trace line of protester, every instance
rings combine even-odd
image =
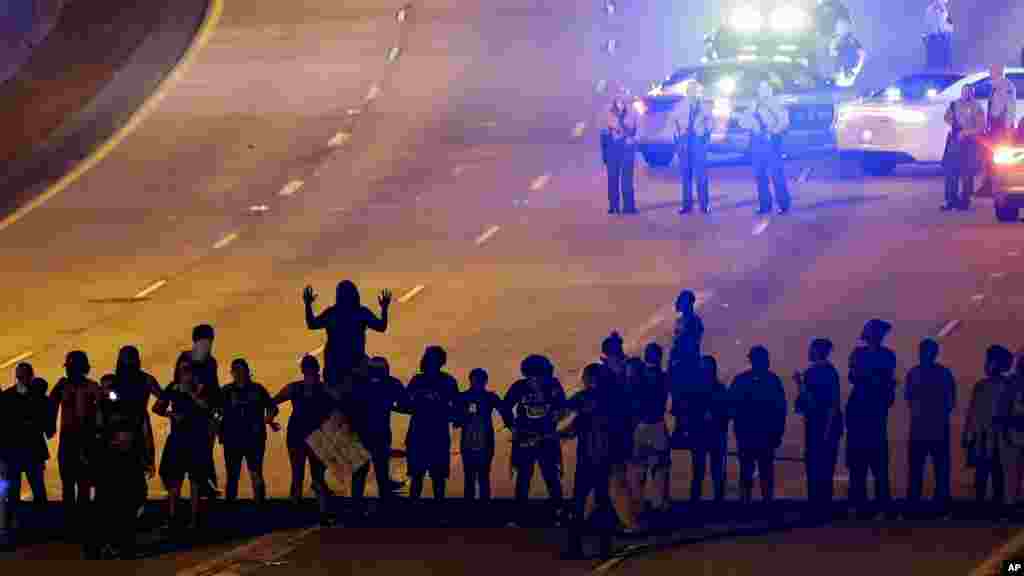
[[[131,555],[137,518],[147,495],[147,479],[158,473],[170,495],[169,516],[176,523],[183,482],[190,480],[190,529],[200,528],[201,499],[217,497],[213,452],[217,439],[222,444],[227,475],[225,501],[236,501],[242,461],[247,465],[257,503],[267,499],[262,468],[269,428],[278,432],[278,405],[293,404],[285,435],[292,469],[291,498],[300,500],[308,461],[323,523],[330,524],[325,464],[307,441],[335,411],[342,413],[370,459],[352,473],[352,497],[361,503],[371,465],[374,470],[383,512],[395,501],[397,484],[389,476],[392,449],[391,412],[412,416],[405,441],[411,499],[418,499],[429,474],[436,499],[445,499],[452,452],[451,427],[459,428],[466,498],[489,500],[496,441],[494,415],[512,432],[511,465],[516,475],[515,499],[526,501],[534,469],[539,467],[556,521],[571,521],[575,551],[580,553],[586,499],[593,492],[600,511],[614,513],[627,532],[644,530],[668,511],[672,448],[690,450],[692,461],[691,501],[700,501],[708,463],[716,503],[725,500],[727,435],[732,421],[740,463],[740,499],[751,503],[756,470],[763,500],[773,499],[776,452],[782,442],[789,405],[781,377],[772,371],[768,349],[758,345],[749,350],[750,369],[736,376],[728,388],[720,381],[715,357],[702,353],[703,326],[692,291],[683,291],[675,303],[679,314],[667,365],[660,345],[648,343],[641,357],[627,357],[621,336],[614,332],[601,343],[602,360],[582,370],[582,390],[568,398],[550,358],[528,355],[520,365],[521,377],[502,398],[490,390],[487,371],[478,367],[469,372],[469,388],[460,392],[457,379],[443,370],[448,357],[441,346],[427,346],[418,371],[406,386],[392,375],[385,358],[366,356],[365,331],[387,329],[391,292],[380,294],[380,317],[361,304],[354,283],[338,284],[335,305],[314,314],[315,293],[308,286],[303,294],[307,327],[327,332],[323,371],[313,355],[301,360],[302,377],[273,395],[253,379],[248,363],[239,357],[230,364],[231,383],[220,387],[212,326],[200,325],[193,330],[193,348],[181,353],[165,389],[145,370],[137,347],[121,348],[114,371],[93,382],[88,357],[82,350],[67,353],[64,375],[51,390],[27,362],[16,366],[16,385],[0,393],[0,503],[1,535],[10,543],[24,473],[38,505],[48,500],[42,474],[49,455],[47,440],[60,433],[57,457],[69,533],[93,535],[85,545],[89,556],[114,557]],[[808,368],[792,375],[799,392],[793,406],[805,421],[804,455],[809,500],[828,510],[842,435],[846,435],[846,462],[850,471],[850,504],[865,518],[890,511],[888,411],[897,398],[896,355],[882,343],[892,326],[878,319],[868,321],[848,364],[852,392],[842,410],[839,373],[830,361],[832,342],[819,338],[810,343]],[[985,378],[975,385],[967,411],[962,444],[975,471],[978,501],[1002,505],[1008,487],[1015,504],[1021,501],[1024,470],[1024,355],[1015,359],[1004,346],[991,346],[985,354]],[[920,362],[906,375],[905,398],[910,408],[909,503],[919,504],[926,458],[935,466],[935,509],[947,507],[950,497],[950,417],[957,404],[953,373],[938,362],[939,344],[928,338],[920,344]],[[576,471],[572,506],[563,505],[561,440],[576,438]],[[157,470],[149,404],[153,413],[171,421]],[[92,508],[93,490],[106,529],[84,530],[83,515]],[[867,503],[867,473],[875,482],[875,505]],[[615,511],[610,495],[613,484],[626,502]],[[608,530],[602,530],[602,545],[610,545]],[[648,484],[653,487],[654,498],[643,498]]]

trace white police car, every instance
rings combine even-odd
[[[846,169],[861,169],[869,175],[887,175],[898,165],[913,163],[938,163],[942,159],[946,137],[950,129],[943,119],[950,103],[960,97],[964,86],[971,85],[985,109],[991,93],[990,74],[986,71],[967,75],[938,73],[907,76],[863,99],[842,105],[837,109],[836,120],[837,148]],[[1017,86],[1017,123],[1024,114],[1024,68],[1006,68],[1006,76]]]

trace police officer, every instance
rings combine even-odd
[[[963,87],[961,99],[950,103],[945,115],[945,120],[951,127],[947,140],[943,157],[943,164],[946,176],[945,185],[945,203],[942,207],[943,211],[955,210],[967,210],[974,190],[974,178],[976,170],[977,146],[975,138],[983,133],[985,126],[985,114],[975,99],[972,86]],[[961,183],[963,188],[958,192]]]
[[[1000,141],[1013,138],[1016,124],[1016,89],[1014,84],[1005,77],[1005,67],[1001,64],[993,64],[990,69],[991,94],[989,98],[986,124],[987,128],[987,139],[992,149]],[[992,186],[992,176],[991,154],[986,154],[984,160],[986,180],[978,194],[982,195],[990,195]]]
[[[951,65],[951,39],[953,27],[949,12],[949,0],[931,0],[926,9],[926,31],[924,39],[926,50],[926,67],[944,69]]]
[[[607,169],[608,185],[609,214],[618,214],[620,210],[620,196],[622,203],[622,211],[627,214],[636,214],[634,183],[634,175],[636,144],[635,139],[637,131],[637,118],[636,113],[629,104],[626,91],[620,88],[607,111],[607,123],[605,131],[602,135],[602,145],[604,161]]]
[[[791,201],[784,172],[781,148],[782,136],[789,125],[788,112],[778,99],[774,97],[771,85],[763,79],[760,84],[758,98],[754,106],[741,119],[741,126],[751,131],[751,144],[753,164],[758,187],[759,207],[757,214],[768,214],[772,208],[773,200],[769,180],[769,175],[775,189],[775,200],[778,205],[779,213],[783,214],[789,211]]]
[[[696,183],[702,212],[710,213],[709,192],[709,181],[707,171],[707,147],[711,123],[711,119],[701,99],[701,86],[696,82],[691,82],[686,89],[686,106],[677,107],[678,116],[674,119],[676,140],[679,145],[680,173],[682,184],[682,206],[679,214],[689,214],[693,208],[693,183]]]

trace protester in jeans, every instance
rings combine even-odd
[[[352,473],[352,497],[357,501],[363,498],[366,482],[371,464],[374,469],[379,498],[383,501],[390,501],[394,495],[394,484],[390,478],[390,464],[392,440],[391,417],[392,412],[410,413],[409,400],[406,390],[401,381],[391,375],[387,360],[382,357],[375,357],[369,361],[369,378],[363,385],[357,386],[354,396],[362,416],[359,420],[358,430],[364,447],[370,452],[371,460]]]
[[[584,390],[574,395],[566,403],[567,409],[575,413],[575,417],[561,434],[564,438],[576,436],[576,465],[573,500],[572,530],[570,534],[570,554],[580,559],[583,555],[583,539],[588,522],[585,514],[587,499],[592,491],[595,496],[595,515],[599,512],[614,514],[614,507],[610,497],[611,451],[614,403],[616,398],[609,393],[608,383],[611,376],[605,367],[599,364],[589,364],[583,371],[582,378]],[[601,530],[601,555],[606,558],[611,552],[611,531]]]
[[[149,408],[150,400],[161,395],[162,391],[154,376],[142,370],[141,356],[139,350],[133,346],[125,346],[120,349],[115,369],[113,389],[121,401],[139,416],[144,426],[146,448],[143,453],[155,457],[155,448]],[[143,475],[139,480],[133,498],[137,505],[137,514],[141,515],[148,493],[148,483]],[[151,477],[155,468],[155,458],[146,463],[148,473]]]
[[[286,441],[291,467],[290,496],[294,504],[300,504],[302,496],[306,464],[308,460],[315,493],[318,497],[321,525],[330,525],[333,521],[328,514],[328,500],[329,492],[325,479],[326,469],[325,464],[319,459],[306,442],[307,438],[323,424],[333,408],[333,401],[327,393],[324,383],[321,378],[319,361],[313,356],[305,354],[300,363],[303,379],[286,385],[274,398],[274,404],[291,403],[292,411],[287,424]]]
[[[626,522],[625,531],[630,532],[637,528],[633,523],[636,515],[631,508],[633,500],[626,467],[632,451],[632,400],[628,393],[628,381],[626,371],[627,360],[621,335],[613,331],[602,343],[602,363],[607,370],[609,378],[606,384],[609,395],[615,398],[613,405],[610,455],[611,469],[611,482],[621,496],[615,506],[623,505],[625,509],[617,511],[621,521]]]
[[[483,501],[489,501],[491,497],[491,470],[495,449],[495,432],[493,424],[493,417],[497,412],[502,418],[506,427],[512,428],[512,417],[505,408],[505,404],[499,396],[487,388],[489,378],[487,372],[481,368],[475,368],[469,373],[470,389],[460,393],[458,400],[460,436],[460,453],[463,464],[465,485],[464,495],[467,500],[474,500],[478,496]]]
[[[99,385],[87,377],[90,367],[87,355],[81,351],[73,351],[67,354],[65,364],[66,376],[57,383],[50,394],[50,400],[54,407],[54,415],[60,414],[60,432],[58,458],[66,517],[70,529],[75,530],[76,517],[91,501],[90,493],[94,484],[89,458],[95,435],[95,426],[100,393]]]
[[[512,418],[513,444],[511,456],[511,462],[515,475],[515,498],[518,503],[525,504],[529,497],[529,490],[535,467],[539,466],[549,497],[552,509],[556,514],[562,510],[563,498],[561,482],[561,449],[557,433],[557,424],[561,418],[566,399],[564,390],[558,380],[552,376],[552,365],[546,357],[538,355],[529,355],[520,363],[521,378],[508,389],[504,399],[506,413]]]
[[[16,385],[0,393],[0,405],[3,409],[1,426],[3,430],[0,443],[7,468],[6,477],[9,483],[7,495],[8,517],[12,522],[6,525],[13,528],[17,525],[23,473],[27,479],[33,493],[34,502],[38,509],[48,501],[43,477],[45,462],[49,457],[46,439],[52,420],[51,410],[45,392],[41,395],[32,390],[32,384],[35,379],[32,364],[20,363],[16,368]]]
[[[101,517],[105,525],[103,530],[93,532],[95,537],[86,546],[86,555],[107,559],[112,558],[132,558],[134,553],[139,502],[139,486],[145,484],[147,477],[153,475],[154,448],[146,414],[138,410],[138,404],[120,395],[113,385],[106,395],[100,400],[97,418],[97,500],[102,510]]]
[[[445,499],[447,482],[450,471],[450,457],[451,441],[450,426],[457,417],[455,404],[458,396],[458,386],[455,378],[442,370],[447,361],[447,353],[439,346],[427,346],[420,363],[420,372],[413,377],[407,389],[410,400],[411,417],[406,440],[408,473],[411,479],[410,498],[415,500],[421,498],[424,479],[428,473],[431,477],[434,499],[441,502]]]
[[[1016,357],[1014,374],[1010,378],[1000,401],[1002,409],[1001,426],[1004,435],[1003,450],[1005,457],[1003,461],[1006,472],[1008,494],[1015,507],[1019,509],[1024,503],[1024,350],[1019,350]]]
[[[630,490],[633,497],[632,510],[637,515],[656,512],[663,513],[669,510],[670,504],[668,491],[670,466],[669,441],[665,418],[668,407],[669,394],[667,377],[660,370],[662,348],[653,342],[645,351],[645,359],[629,363],[635,423],[633,434],[632,456],[629,463]],[[652,500],[646,500],[645,495],[649,479],[654,493]],[[659,369],[655,371],[649,369],[652,365]]]
[[[191,517],[190,528],[199,528],[200,501],[210,470],[206,448],[213,428],[214,417],[212,408],[207,400],[209,394],[204,388],[208,385],[200,380],[196,380],[191,359],[187,357],[180,357],[175,370],[175,377],[153,407],[153,413],[171,419],[171,429],[163,449],[160,464],[160,475],[169,493],[169,513],[172,522],[177,520],[177,507],[185,477],[190,481]]]
[[[774,499],[774,466],[775,452],[781,445],[785,427],[787,408],[784,386],[778,376],[770,370],[770,358],[767,349],[761,346],[754,346],[749,353],[751,369],[737,376],[730,387],[731,404],[735,411],[735,432],[740,461],[741,501],[748,505],[752,500],[753,475],[756,467],[763,500],[768,503]]]
[[[985,359],[985,378],[978,382],[973,389],[964,424],[962,446],[967,452],[967,462],[975,468],[975,495],[977,503],[1001,506],[1005,499],[1005,480],[1002,459],[1004,446],[997,420],[1002,410],[999,402],[1010,383],[1006,373],[1012,368],[1013,355],[1003,346],[995,345],[988,348]],[[988,499],[990,482],[993,495]]]
[[[223,445],[227,477],[225,500],[231,504],[237,497],[242,461],[245,460],[252,484],[254,497],[257,503],[264,504],[266,499],[266,487],[263,472],[263,461],[266,449],[267,434],[266,429],[268,425],[276,427],[274,420],[279,410],[263,385],[252,380],[250,367],[243,358],[233,360],[231,367],[233,382],[224,387],[222,391],[224,417],[221,428],[221,441]]]
[[[685,414],[690,423],[692,433],[690,445],[693,476],[691,481],[690,496],[691,503],[696,503],[702,500],[704,481],[709,460],[714,502],[719,503],[724,501],[725,496],[727,441],[731,397],[725,385],[719,379],[717,362],[713,356],[705,355],[702,359],[702,378],[689,395]]]
[[[849,378],[852,388],[846,407],[847,453],[847,462],[850,472],[849,501],[864,519],[874,517],[880,510],[888,510],[891,500],[889,469],[888,413],[895,400],[895,371],[898,363],[895,354],[882,344],[891,327],[890,323],[874,318],[865,325],[861,337],[865,344],[856,348],[851,354],[849,361]],[[876,510],[867,508],[867,475],[869,471],[874,475],[876,504]]]
[[[203,401],[210,407],[212,418],[219,419],[221,415],[222,401],[218,362],[212,354],[212,348],[215,336],[214,328],[208,324],[202,324],[194,327],[192,333],[193,348],[180,353],[178,360],[188,359],[196,381],[201,382],[204,396]],[[206,475],[206,484],[201,488],[203,495],[212,498],[218,494],[216,469],[213,455],[216,438],[211,433],[208,438],[206,453],[208,471]]]
[[[840,375],[829,359],[834,344],[828,339],[816,339],[810,344],[809,355],[810,366],[802,373],[798,372],[793,376],[800,392],[795,404],[797,414],[803,414],[805,421],[805,436],[804,455],[806,471],[808,499],[814,503],[830,505],[833,497],[833,480],[838,453],[838,447],[843,429],[843,424],[840,406]]]
[[[920,363],[909,371],[906,378],[905,398],[910,410],[908,505],[913,507],[920,503],[926,458],[930,457],[934,468],[935,489],[934,496],[936,508],[942,509],[949,505],[951,484],[950,473],[950,417],[956,406],[956,384],[952,371],[936,361],[939,353],[939,344],[931,338],[921,341],[919,353]]]

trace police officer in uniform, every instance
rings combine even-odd
[[[942,162],[946,173],[945,188],[946,203],[941,207],[943,211],[969,209],[971,196],[974,192],[974,179],[976,170],[977,146],[975,139],[985,130],[985,114],[974,97],[973,88],[969,85],[963,87],[961,99],[951,102],[945,115],[945,120],[951,127],[947,139]],[[962,183],[962,191],[958,191]]]
[[[757,214],[767,214],[772,210],[773,200],[769,179],[774,186],[779,213],[783,214],[789,212],[791,201],[784,172],[781,148],[782,137],[789,125],[788,112],[782,104],[773,94],[773,89],[767,81],[762,80],[760,84],[758,98],[754,106],[741,119],[741,126],[751,131],[751,144],[753,164],[758,187],[759,207]]]
[[[1005,75],[1005,67],[1001,64],[993,64],[990,69],[991,94],[988,101],[987,120],[987,138],[990,148],[994,148],[998,142],[1009,139],[1013,139],[1016,122],[1016,87]],[[992,170],[991,153],[986,153],[983,162],[986,174],[986,179],[978,195],[990,195],[992,186],[991,174]]]
[[[608,109],[606,128],[602,135],[602,144],[603,158],[607,169],[608,185],[609,214],[618,214],[620,210],[620,197],[622,202],[622,211],[627,214],[636,214],[634,183],[634,173],[636,148],[635,139],[637,131],[637,120],[636,113],[629,104],[626,91],[620,89]]]
[[[711,119],[701,99],[701,87],[695,80],[687,86],[686,106],[676,108],[679,114],[674,120],[676,141],[679,145],[680,175],[682,182],[682,206],[679,214],[689,214],[693,208],[693,184],[696,183],[702,213],[710,213],[709,192],[709,180],[707,170],[707,153],[708,141],[711,125]]]

